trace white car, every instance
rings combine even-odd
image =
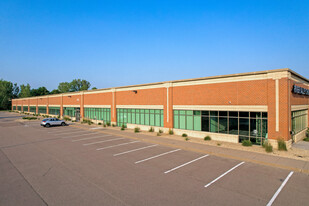
[[[65,121],[64,120],[60,120],[56,118],[45,118],[47,119],[43,119],[41,122],[41,126],[47,127],[54,126],[65,126],[67,125]]]

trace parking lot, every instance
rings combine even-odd
[[[309,199],[309,177],[305,174],[277,168],[265,166],[247,162],[224,158],[208,154],[194,152],[175,147],[169,147],[162,144],[155,144],[134,138],[130,138],[114,133],[103,127],[88,129],[84,129],[71,126],[44,128],[39,125],[39,121],[19,122],[14,121],[21,118],[18,114],[0,112],[0,205],[133,205],[266,205],[308,205]]]

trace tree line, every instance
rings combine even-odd
[[[57,94],[69,92],[83,91],[89,89],[91,85],[89,81],[79,79],[75,79],[70,82],[63,82],[59,83],[58,88],[51,91],[47,90],[46,87],[43,86],[36,89],[35,88],[31,88],[30,84],[22,84],[19,86],[15,83],[13,84],[12,82],[1,79],[0,80],[0,110],[4,110],[12,108],[11,107],[11,100],[15,98],[20,98],[38,96],[46,95],[51,94]],[[98,89],[95,87],[91,88],[94,89]]]

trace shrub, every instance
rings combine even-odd
[[[169,135],[173,135],[174,133],[172,129],[169,129]]]
[[[205,135],[204,140],[207,141],[211,140],[211,137],[210,136],[206,136]]]
[[[187,135],[188,134],[184,133],[183,132],[182,137],[187,137]]]
[[[112,127],[116,127],[116,125],[114,124],[112,124]]]
[[[151,132],[154,132],[154,128],[152,127],[149,127],[151,128],[147,131]]]
[[[309,138],[309,127],[306,132],[306,137]]]
[[[101,121],[100,123],[99,121],[98,125],[102,125]]]
[[[159,133],[163,133],[163,130],[159,129]]]
[[[106,127],[106,124],[104,122],[103,127]]]
[[[280,138],[278,139],[277,140],[278,146],[278,150],[281,151],[287,151],[287,149],[285,141],[281,138]]]
[[[157,131],[157,136],[161,136],[162,135],[158,132]]]
[[[309,137],[307,137],[302,140],[305,141],[309,142]]]
[[[243,140],[242,142],[242,146],[252,146],[252,142],[249,140]]]
[[[123,125],[122,124],[121,130],[125,130],[125,126]]]
[[[34,117],[22,117],[22,119],[32,120],[36,120],[38,118]]]
[[[139,127],[135,127],[134,130],[135,134],[136,133],[140,132],[140,128]]]
[[[66,121],[70,121],[72,119],[70,117],[66,116],[65,116],[62,118]]]
[[[217,143],[217,146],[221,146],[221,143]]]
[[[110,126],[110,122],[108,122],[107,121],[106,126]]]
[[[189,141],[190,139],[187,137],[185,137],[185,141]]]
[[[266,152],[268,153],[273,152],[273,148],[271,144],[270,143],[266,141],[265,143],[264,141],[263,147],[264,147]]]

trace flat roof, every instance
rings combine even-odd
[[[174,80],[168,81],[158,82],[143,84],[132,85],[116,87],[104,88],[100,89],[88,90],[72,92],[63,93],[59,94],[52,94],[39,96],[20,98],[15,98],[18,99],[34,99],[40,97],[40,98],[50,96],[58,96],[65,95],[74,94],[82,92],[87,93],[102,91],[107,90],[125,88],[135,87],[148,86],[161,84],[168,83],[175,83],[182,82],[195,81],[211,79],[217,79],[222,78],[235,77],[253,75],[263,74],[281,72],[285,71],[289,72],[305,81],[309,84],[309,79],[306,78],[292,70],[288,68],[284,68],[280,69],[268,70],[254,72],[238,73],[234,74],[220,75],[207,77],[195,78],[178,80]]]

